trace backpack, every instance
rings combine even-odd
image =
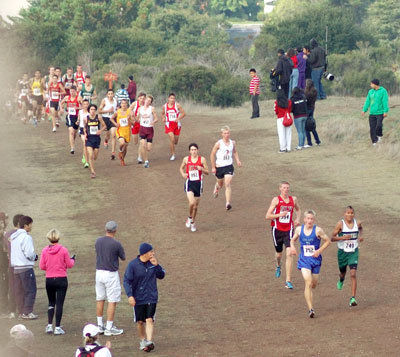
[[[96,346],[96,347],[89,351],[86,350],[85,347],[81,347],[79,348],[80,354],[77,356],[82,357],[94,357],[96,352],[105,347],[106,346]]]
[[[306,131],[312,131],[316,129],[316,123],[314,118],[312,117],[314,116],[308,116],[306,120],[305,127]]]
[[[292,125],[293,123],[293,119],[289,111],[287,110],[285,113],[285,114],[283,118],[283,123],[282,121],[283,126],[288,127]]]

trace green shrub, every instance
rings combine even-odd
[[[215,106],[226,107],[236,106],[240,106],[246,99],[247,89],[248,83],[241,79],[236,77],[232,77],[228,73],[227,76],[219,79],[217,83],[211,87],[211,104]]]

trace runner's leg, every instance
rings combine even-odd
[[[291,277],[293,262],[293,257],[290,253],[290,247],[286,247],[286,281],[287,281],[291,282]]]
[[[312,290],[313,280],[313,276],[310,269],[302,268],[301,269],[302,275],[305,282],[305,287],[304,294],[307,305],[309,310],[313,309],[312,299],[313,297]]]
[[[231,175],[225,175],[224,177],[225,189],[226,203],[227,205],[231,203],[231,198],[232,192],[231,187],[231,183],[233,176]]]
[[[175,143],[174,136],[173,132],[169,132],[168,134],[169,140],[169,144],[171,157],[173,155],[175,155]]]
[[[356,274],[357,270],[354,268],[352,269],[350,269],[351,283],[352,298],[356,296],[357,284]]]

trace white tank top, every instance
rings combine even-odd
[[[89,114],[87,111],[85,114],[83,109],[80,109],[79,112],[79,127],[82,128],[84,127],[84,120]]]
[[[145,127],[153,127],[154,121],[154,119],[152,111],[152,106],[149,106],[147,109],[143,106],[141,106],[138,111],[140,119],[140,126]]]
[[[346,252],[354,252],[357,247],[358,249],[358,238],[359,232],[357,223],[355,219],[353,221],[353,228],[351,229],[347,226],[344,220],[342,220],[342,232],[338,235],[341,236],[346,235],[350,235],[352,236],[351,240],[346,240],[338,241],[338,249],[342,249]]]
[[[111,116],[115,113],[117,106],[117,102],[115,98],[114,97],[112,102],[109,101],[108,97],[106,97],[104,98],[105,104],[103,110],[105,113],[102,114],[103,116],[108,117],[113,117]]]
[[[226,144],[223,140],[223,139],[218,140],[219,145],[219,149],[217,150],[216,157],[216,166],[219,167],[223,167],[228,166],[233,164],[233,151],[234,147],[233,142],[230,138],[229,143],[230,144]]]

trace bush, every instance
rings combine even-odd
[[[228,74],[226,76],[218,80],[216,84],[211,87],[211,104],[215,106],[225,107],[236,106],[240,106],[246,99],[247,89],[248,83],[241,79],[236,77],[232,77]]]

